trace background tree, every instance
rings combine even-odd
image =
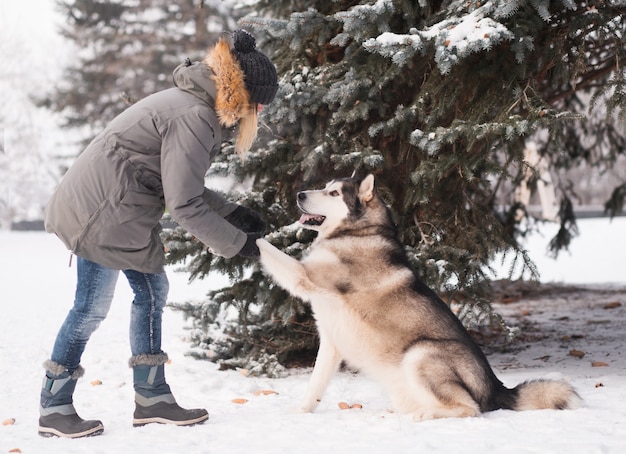
[[[63,112],[68,127],[89,127],[91,135],[97,133],[115,116],[137,100],[155,92],[172,86],[172,70],[186,58],[197,60],[203,57],[207,49],[223,31],[236,27],[231,3],[203,0],[187,0],[174,2],[165,0],[140,0],[132,2],[97,0],[58,0],[58,6],[67,19],[67,26],[62,30],[63,35],[74,43],[79,51],[76,65],[68,68],[63,85],[57,88],[55,94],[43,103],[54,110]]]
[[[0,60],[8,62],[0,68],[0,228],[12,228],[25,221],[31,225],[42,217],[43,209],[59,178],[58,162],[49,158],[54,153],[58,153],[64,149],[66,136],[56,132],[58,116],[37,106],[33,96],[50,90],[62,74],[62,68],[70,53],[63,45],[65,41],[54,34],[54,28],[49,25],[55,21],[49,17],[54,5],[38,4],[35,9],[31,3],[3,2],[0,6]]]
[[[526,208],[514,203],[513,192],[529,171],[522,152],[529,137],[538,142],[540,152],[555,172],[586,162],[590,167],[610,168],[625,149],[624,112],[625,1],[516,0],[468,1],[258,1],[255,13],[240,22],[263,38],[260,48],[271,53],[282,80],[276,100],[264,110],[263,118],[269,127],[258,149],[242,164],[227,146],[212,174],[252,178],[251,190],[231,196],[262,212],[269,220],[269,240],[292,256],[300,257],[313,236],[293,222],[299,217],[294,203],[297,189],[319,186],[331,178],[374,172],[382,195],[391,206],[410,260],[424,280],[462,308],[459,315],[468,323],[491,315],[488,265],[498,252],[517,258],[519,275],[534,276],[535,268],[517,241],[534,224],[517,215]],[[233,285],[211,293],[205,304],[179,304],[193,319],[192,337],[197,355],[271,374],[280,372],[280,366],[310,361],[317,345],[310,309],[269,282],[255,263],[214,257],[180,229],[168,233],[169,258],[173,263],[190,257],[191,275],[201,277],[214,270],[234,277]],[[555,251],[567,246],[576,229],[573,211],[574,185],[562,178],[557,180],[561,228],[551,245]],[[606,208],[621,210],[626,192],[624,185],[617,187]]]

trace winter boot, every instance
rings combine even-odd
[[[136,427],[151,423],[173,424],[183,426],[201,423],[208,419],[208,412],[203,409],[185,409],[180,407],[171,393],[169,385],[165,382],[164,371],[164,364],[167,360],[167,354],[157,354],[153,355],[138,355],[132,358],[129,363],[133,370],[133,374],[135,394],[135,406],[133,425]]]
[[[48,359],[44,364],[46,371],[42,387],[40,403],[39,435],[46,437],[55,437],[75,438],[99,435],[103,432],[104,428],[100,420],[84,420],[78,416],[73,405],[73,393],[78,379],[84,375],[84,369],[80,366],[71,373],[63,366]]]

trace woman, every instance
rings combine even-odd
[[[41,392],[39,435],[74,438],[103,433],[103,424],[96,420],[84,420],[77,415],[72,398],[77,379],[85,373],[79,362],[88,339],[106,316],[110,306],[119,270],[124,273],[134,293],[131,311],[130,342],[135,395],[134,426],[153,422],[186,425],[201,423],[209,418],[206,409],[182,409],[176,402],[164,378],[164,365],[169,357],[161,349],[161,318],[168,291],[163,244],[160,239],[160,219],[166,207],[173,219],[217,254],[229,258],[235,256],[259,256],[255,242],[262,234],[266,224],[256,212],[228,201],[204,187],[204,177],[230,128],[239,125],[235,148],[240,155],[245,155],[257,135],[257,105],[270,103],[277,91],[277,71],[267,56],[257,50],[254,37],[243,29],[233,33],[233,49],[223,37],[207,54],[202,62],[187,62],[174,70],[175,87],[154,94],[138,102],[119,115],[91,143],[67,172],[46,208],[46,229],[56,234],[77,258],[77,286],[74,304],[58,333],[50,359],[44,363],[46,374]]]

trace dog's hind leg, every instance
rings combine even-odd
[[[433,351],[429,349],[415,348],[405,359],[403,368],[408,377],[409,387],[417,405],[411,411],[415,420],[424,420],[451,417],[469,417],[481,415],[480,408],[457,373],[440,356],[441,352]]]
[[[300,411],[305,412],[311,412],[317,407],[332,377],[339,367],[341,360],[339,353],[335,347],[320,332],[320,345],[313,370],[304,399],[300,407]]]
[[[478,405],[467,392],[459,383],[450,382],[436,384],[436,393],[439,400],[437,404],[430,407],[424,407],[419,409],[413,413],[414,419],[418,421],[441,418],[454,417],[460,418],[463,417],[471,417],[480,416],[481,413]]]

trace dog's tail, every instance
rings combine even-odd
[[[546,409],[574,409],[582,407],[583,401],[570,384],[561,380],[550,380],[539,379],[524,382],[506,392],[508,395],[501,400],[501,408],[504,408],[518,411]]]

